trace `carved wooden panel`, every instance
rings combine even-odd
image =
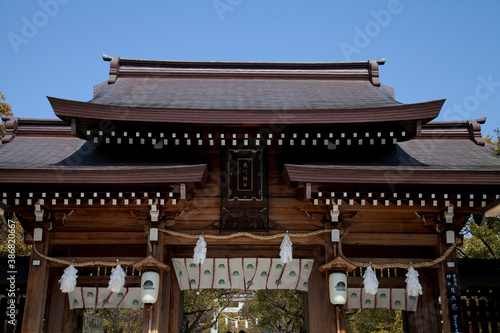
[[[269,230],[268,217],[268,200],[267,161],[264,149],[259,147],[252,147],[248,148],[227,148],[222,155],[222,187],[221,230]]]

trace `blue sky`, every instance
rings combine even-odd
[[[394,88],[397,100],[404,103],[423,102],[438,99],[447,99],[438,120],[462,120],[489,117],[482,133],[492,135],[494,128],[500,127],[500,1],[462,1],[385,0],[381,1],[283,0],[191,0],[150,1],[41,0],[37,1],[1,1],[0,6],[0,88],[17,117],[55,118],[46,96],[86,101],[92,98],[92,86],[108,79],[109,63],[101,60],[101,53],[120,57],[176,60],[273,61],[313,62],[318,61],[352,61],[387,58],[386,64],[379,69],[381,82]]]

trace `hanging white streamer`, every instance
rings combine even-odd
[[[203,237],[204,236],[200,236],[196,244],[194,251],[193,259],[193,263],[198,264],[198,263],[203,264],[206,257],[207,248],[206,247],[206,242]]]
[[[379,283],[378,281],[375,273],[371,267],[368,267],[363,275],[364,281],[363,280],[364,285],[364,289],[365,293],[375,295],[377,294]]]
[[[107,289],[115,293],[119,293],[124,287],[126,274],[121,266],[121,265],[118,264],[112,271],[108,285]]]
[[[60,285],[60,290],[64,293],[68,293],[74,291],[77,281],[76,281],[78,276],[76,274],[78,271],[72,264],[71,265],[67,267],[64,271],[64,273],[61,277],[59,281]]]
[[[408,296],[415,296],[415,297],[423,294],[422,287],[418,279],[419,273],[412,267],[410,267],[406,275],[406,281],[407,285],[406,288]]]
[[[288,263],[292,262],[293,259],[292,252],[293,251],[292,246],[293,245],[289,236],[287,233],[284,237],[280,247],[280,261],[283,263]]]

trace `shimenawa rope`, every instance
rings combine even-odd
[[[355,266],[364,268],[371,267],[375,269],[398,268],[407,269],[411,267],[418,268],[431,267],[441,262],[447,258],[457,245],[457,243],[452,244],[440,257],[431,261],[412,264],[393,263],[389,264],[378,264],[353,261],[345,257],[342,251],[342,240],[347,233],[342,236],[342,237],[339,243],[339,252],[340,256]],[[329,229],[321,229],[316,231],[304,233],[281,233],[267,236],[257,235],[247,232],[241,232],[225,235],[202,234],[204,238],[208,239],[225,240],[240,237],[246,237],[258,240],[269,240],[278,238],[282,238],[286,235],[292,238],[299,238],[308,237],[331,232]],[[47,256],[41,253],[33,246],[35,253],[44,259],[62,264],[69,265],[73,264],[74,267],[97,266],[115,266],[119,264],[123,266],[130,266],[136,262],[132,261],[109,262],[103,261],[94,261],[78,263],[71,261]],[[159,231],[169,234],[173,236],[191,239],[198,239],[201,235],[190,234],[164,229],[159,229]],[[148,249],[151,250],[150,245],[148,240]]]

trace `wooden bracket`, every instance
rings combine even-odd
[[[324,265],[320,267],[320,272],[329,271],[335,271],[350,272],[354,271],[357,267],[349,262],[343,258],[339,256],[336,257],[336,258]]]
[[[133,265],[134,269],[139,271],[146,270],[156,270],[158,271],[163,270],[168,272],[170,269],[170,267],[164,263],[157,259],[152,255],[148,255],[147,257],[141,260],[134,264]]]

